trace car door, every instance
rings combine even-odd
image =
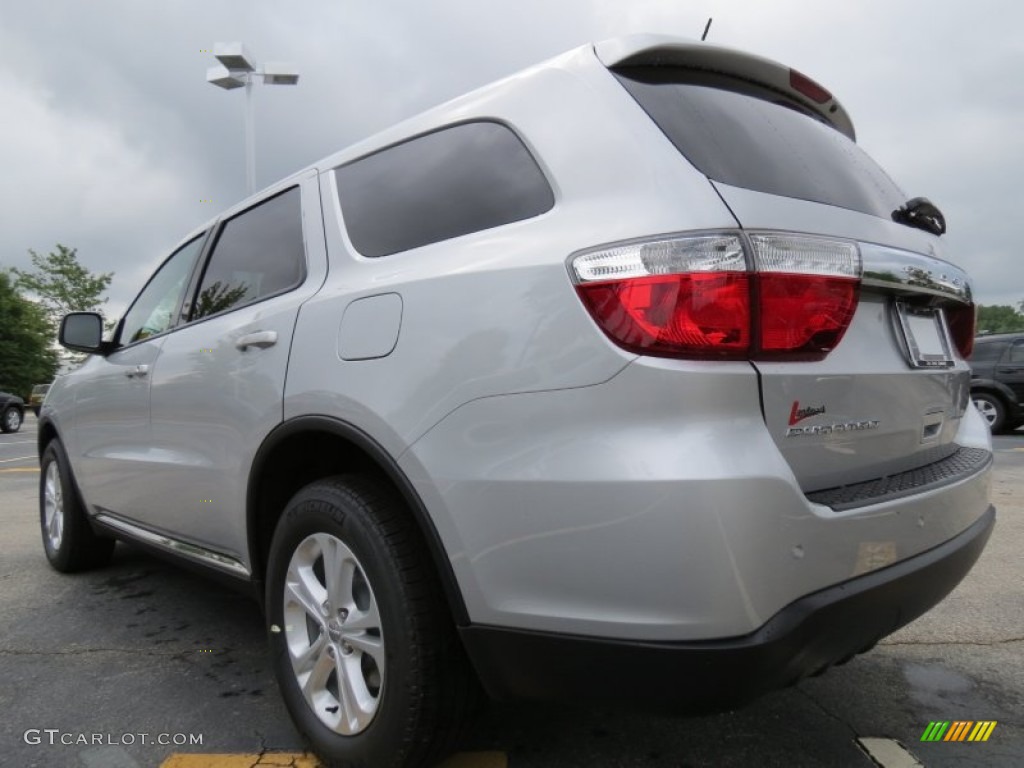
[[[160,459],[149,480],[150,501],[140,513],[141,521],[176,538],[241,561],[246,559],[245,504],[249,465],[263,438],[282,420],[283,396],[290,344],[300,304],[319,289],[327,272],[316,175],[311,173],[299,182],[276,188],[254,205],[225,219],[219,226],[191,298],[188,323],[166,338],[152,381],[151,409],[152,451]]]
[[[107,356],[92,355],[81,368],[71,374],[75,379],[72,430],[68,446],[76,477],[86,499],[95,510],[129,516],[147,503],[149,469],[154,460],[150,438],[150,379],[168,332],[172,329],[187,287],[205,240],[205,232],[191,239],[169,256],[144,287],[119,324],[114,341],[120,346]]]
[[[1012,389],[1019,403],[1024,403],[1024,338],[1020,338],[1013,341],[1008,348],[996,368],[996,378]]]

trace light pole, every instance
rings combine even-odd
[[[244,87],[246,92],[245,119],[245,130],[246,182],[247,194],[252,194],[255,190],[255,136],[252,88],[257,79],[268,85],[296,85],[299,78],[298,70],[293,64],[280,62],[269,62],[262,66],[257,65],[251,55],[241,42],[215,43],[214,54],[221,65],[207,69],[207,82],[227,90]]]

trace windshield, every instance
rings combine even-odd
[[[683,155],[699,170],[715,181],[752,190],[833,205],[889,219],[892,211],[904,204],[906,197],[885,172],[854,142],[781,93],[732,78],[673,67],[625,67],[613,73]]]

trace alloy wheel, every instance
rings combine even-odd
[[[284,586],[284,632],[294,674],[305,701],[324,725],[339,734],[350,736],[365,731],[379,709],[386,669],[384,640],[377,602],[365,571],[358,559],[344,542],[330,534],[318,533],[306,537],[295,549],[290,560]]]
[[[64,522],[64,511],[63,494],[57,461],[51,461],[47,466],[45,478],[44,493],[44,522],[47,538],[53,552],[59,550],[63,536]]]
[[[972,402],[990,427],[995,423],[998,417],[998,411],[995,405],[990,401],[986,399],[976,399]]]

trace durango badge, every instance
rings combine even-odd
[[[835,433],[862,431],[877,429],[879,425],[879,420],[866,420],[839,422],[828,424],[820,424],[800,427],[794,425],[809,417],[826,413],[825,405],[817,406],[800,407],[799,401],[794,401],[791,410],[786,437],[821,435],[827,435]]]
[[[792,405],[789,421],[789,426],[793,426],[804,419],[816,415],[823,414],[827,411],[824,405],[818,406],[812,406],[800,408],[799,401],[794,401]]]

